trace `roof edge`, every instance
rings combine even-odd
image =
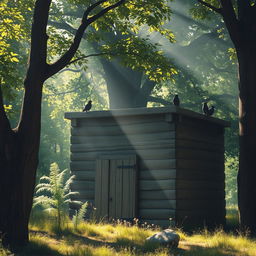
[[[174,106],[169,106],[167,107],[141,108],[135,108],[117,109],[97,111],[83,112],[66,112],[64,116],[65,116],[66,119],[88,119],[92,118],[111,117],[137,116],[143,115],[162,114],[168,113],[172,113],[185,116],[203,120],[215,123],[225,127],[230,127],[230,122],[218,118],[206,116],[202,114],[186,109]]]

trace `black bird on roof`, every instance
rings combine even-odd
[[[83,110],[84,113],[84,111],[87,112],[91,109],[92,105],[92,101],[90,99],[87,104],[85,106]]]
[[[214,112],[215,108],[215,106],[211,106],[209,109],[208,114],[210,116],[212,116]]]
[[[173,103],[175,106],[179,106],[180,104],[180,98],[179,100],[178,94],[176,94],[173,99]]]
[[[212,116],[213,115],[215,110],[215,106],[211,106],[210,108],[208,107],[207,102],[204,102],[202,108],[203,113],[207,116]]]
[[[203,113],[207,116],[209,116],[209,108],[206,101],[205,103],[204,101],[202,108]]]

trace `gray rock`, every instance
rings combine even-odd
[[[153,235],[147,238],[146,240],[151,242],[155,242],[160,244],[167,245],[172,248],[177,248],[179,243],[180,237],[180,236],[171,229],[166,229]]]

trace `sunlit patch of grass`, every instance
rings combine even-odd
[[[6,249],[2,248],[1,241],[0,242],[0,254],[1,256],[5,256],[10,255],[10,251]]]
[[[66,222],[59,228],[56,221],[56,216],[48,212],[40,211],[33,211],[31,216],[29,225],[29,229],[33,231],[40,231],[47,232],[51,234],[60,235],[67,235],[73,232],[74,231],[74,227],[72,223],[69,219],[70,218],[66,217]]]
[[[142,245],[146,238],[154,233],[154,230],[140,228],[136,225],[132,226],[133,225],[128,225],[124,223],[107,224],[101,223],[97,224],[88,222],[84,222],[78,226],[78,233],[84,236],[93,237],[100,239],[104,241],[116,242],[120,241],[130,241],[131,244]]]
[[[205,229],[191,235],[184,233],[181,229],[176,231],[180,236],[181,240],[178,249],[169,251],[169,248],[145,241],[147,237],[159,231],[160,230],[146,225],[142,228],[138,224],[132,225],[125,221],[121,222],[120,221],[110,224],[104,223],[86,222],[80,223],[75,231],[71,221],[66,222],[59,233],[54,230],[54,225],[45,219],[44,226],[41,217],[38,222],[34,221],[30,227],[37,231],[31,233],[31,242],[28,248],[33,245],[35,249],[29,249],[35,253],[37,247],[46,252],[44,255],[87,256],[109,255],[113,256],[117,255],[126,256],[143,256],[141,255],[151,256],[155,255],[162,256],[229,256],[256,256],[256,241],[245,236],[226,233],[222,230],[218,230],[214,232],[210,232]],[[28,253],[23,255],[42,255],[44,254]]]
[[[114,232],[114,228],[111,225],[107,224],[92,224],[85,222],[83,223],[78,225],[78,229],[77,229],[79,233],[85,236],[93,237],[97,237],[101,239],[107,240],[112,238]]]
[[[153,253],[141,253],[137,252],[135,248],[129,247],[113,247],[103,244],[99,246],[90,245],[78,240],[72,244],[67,242],[67,241],[62,239],[58,240],[40,235],[32,235],[30,239],[31,240],[30,244],[28,248],[35,243],[38,244],[38,248],[40,247],[43,249],[41,254],[33,254],[34,250],[28,249],[24,252],[28,254],[20,254],[23,255],[54,255],[61,256],[59,255],[72,256],[113,256],[117,255],[128,256],[132,256],[141,255],[152,256],[154,255],[165,256],[169,255],[167,249],[161,248],[157,250]]]
[[[250,239],[244,236],[237,236],[230,233],[226,233],[222,230],[215,231],[214,233],[203,230],[202,232],[195,234],[191,236],[183,236],[179,248],[184,249],[184,256],[189,255],[193,256],[194,255],[202,255],[207,256],[217,255],[224,256],[224,255],[231,256],[229,255],[236,256],[256,256],[256,240]]]

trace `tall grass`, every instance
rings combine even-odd
[[[22,256],[33,256],[37,255],[58,256],[113,256],[117,255],[124,256],[154,256],[212,256],[256,256],[256,241],[240,234],[235,235],[231,233],[226,233],[222,230],[217,230],[214,232],[210,232],[205,229],[199,232],[189,235],[177,229],[181,239],[178,249],[173,250],[146,241],[147,237],[155,233],[158,229],[152,229],[148,227],[142,228],[137,225],[130,226],[129,224],[121,223],[110,224],[98,223],[99,224],[84,222],[78,225],[76,230],[71,222],[66,223],[66,227],[61,236],[56,236],[51,228],[52,222],[47,221],[45,217],[44,226],[42,219],[40,221],[30,225],[30,242],[28,246],[17,255]],[[6,251],[0,248],[0,255],[4,256],[10,254]]]
[[[238,233],[228,233],[218,229],[214,232],[210,232],[206,229],[200,231],[189,235],[180,230],[176,230],[180,236],[181,240],[177,249],[173,250],[146,241],[146,238],[159,230],[146,225],[143,228],[137,225],[136,221],[134,226],[126,222],[117,222],[112,224],[87,222],[82,222],[77,225],[76,229],[71,221],[66,222],[61,234],[56,235],[54,228],[54,222],[51,220],[52,216],[37,213],[31,220],[30,227],[30,242],[28,246],[17,255],[22,256],[33,256],[37,255],[58,256],[113,256],[117,255],[124,256],[168,256],[256,256],[256,240]],[[0,255],[6,256],[10,253],[0,248]],[[231,216],[236,212],[232,209],[228,213],[235,221],[237,217]]]
[[[78,225],[76,230],[71,222],[66,223],[66,228],[63,232],[61,239],[55,236],[50,223],[46,221],[42,230],[42,222],[31,224],[31,229],[38,230],[40,225],[41,232],[37,232],[31,233],[31,240],[35,248],[35,244],[41,247],[47,246],[48,250],[53,250],[56,254],[52,255],[70,255],[75,256],[90,255],[94,256],[103,255],[138,256],[142,255],[151,256],[155,255],[164,256],[252,256],[256,256],[256,240],[247,237],[237,233],[227,233],[222,230],[218,230],[211,232],[205,229],[189,235],[185,233],[181,230],[177,230],[181,238],[181,240],[178,248],[170,251],[168,248],[151,243],[146,241],[146,238],[159,230],[145,225],[143,229],[137,225],[131,225],[126,222],[117,222],[113,224],[83,222]],[[228,214],[232,217],[232,213],[235,213],[233,208]],[[27,252],[23,255],[34,255]],[[232,218],[236,221],[236,216]]]

